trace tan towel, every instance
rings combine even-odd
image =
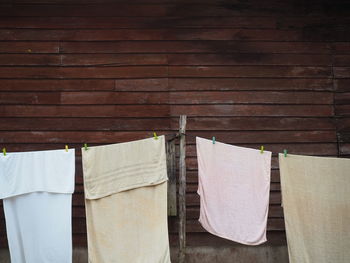
[[[82,148],[83,160],[84,182],[88,240],[89,263],[111,263],[115,262],[140,263],[169,263],[170,259],[167,220],[167,179],[165,145],[165,136],[160,136],[157,141],[153,138],[125,143],[94,147],[90,147],[87,151]]]
[[[283,203],[287,237],[290,263],[341,263],[350,262],[350,159],[316,157],[293,155],[285,156],[281,153],[279,157]]]

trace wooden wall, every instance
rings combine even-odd
[[[264,145],[266,150],[273,151],[270,208],[268,226],[268,244],[285,244],[285,235],[280,190],[277,154],[287,148],[289,153],[324,156],[350,155],[350,60],[349,3],[337,1],[269,1],[169,0],[137,0],[133,1],[113,0],[0,0],[0,147],[6,147],[9,152],[63,148],[66,143],[72,148],[80,148],[84,142],[93,145],[121,142],[152,136],[154,130],[161,134],[176,132],[178,128],[178,118],[181,113],[188,116],[187,134],[210,138],[215,135],[218,141],[255,148]],[[194,137],[189,135],[187,149],[188,185],[187,203],[188,205],[188,245],[213,245],[233,243],[206,234],[198,223],[199,201],[197,194],[197,169]],[[75,246],[86,246],[86,234],[81,165],[81,153],[78,149],[76,189],[73,199],[73,237]],[[169,218],[172,245],[176,244],[177,218]],[[7,246],[4,219],[1,213],[0,230],[0,246]]]

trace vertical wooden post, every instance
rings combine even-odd
[[[176,188],[176,176],[177,178],[176,169],[176,163],[175,138],[171,138],[173,139],[167,141],[166,146],[167,163],[168,183],[168,216],[176,216],[177,214],[177,205],[176,207],[177,202],[176,193],[177,193]]]
[[[179,130],[180,141],[179,156],[179,263],[185,263],[186,245],[186,188],[186,165],[185,161],[186,153],[186,115],[180,115]]]

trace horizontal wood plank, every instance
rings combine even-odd
[[[110,105],[88,106],[83,105],[63,106],[57,106],[53,105],[49,106],[15,105],[2,105],[0,108],[0,114],[4,117],[163,117],[174,116],[178,116],[182,114],[186,114],[191,117],[198,116],[268,116],[323,117],[328,117],[333,115],[333,107],[330,105],[245,105],[191,105],[187,106],[181,105],[174,105],[170,107],[169,105]],[[342,110],[340,105],[337,110],[341,112]]]
[[[348,42],[337,42],[332,44],[332,48],[334,49],[336,54],[350,54],[350,43]]]
[[[42,79],[53,78],[57,79],[68,78],[127,78],[137,77],[141,78],[154,77],[167,77],[167,66],[140,66],[124,67],[120,67],[2,67],[0,71],[0,78],[8,79],[11,78],[27,78]]]
[[[151,127],[155,130],[170,130],[170,118],[119,118],[0,118],[0,130],[26,130],[35,131],[48,130],[52,131],[56,130],[65,131],[76,131],[100,130],[112,131],[110,130],[118,131],[123,130],[128,131],[147,130]]]
[[[348,79],[335,79],[334,82],[335,86],[335,90],[338,92],[350,92],[350,78]]]
[[[90,29],[64,30],[54,29],[50,30],[42,29],[0,29],[0,41],[13,41],[17,40],[24,41],[101,41],[138,40],[247,40],[256,41],[260,40],[269,41],[299,41],[304,40],[300,31],[288,30],[262,29],[168,29],[118,29],[102,30]],[[4,10],[0,9],[0,16]]]
[[[339,155],[342,156],[350,156],[350,143],[340,143],[339,148]]]
[[[13,42],[6,42],[1,41],[0,44],[0,53],[15,53],[34,54],[38,54],[55,53],[59,53],[59,43],[57,42],[17,42],[19,41]]]
[[[172,77],[239,77],[259,77],[263,78],[270,77],[279,77],[281,78],[286,77],[297,78],[295,77],[304,78],[329,78],[331,75],[331,67],[311,67],[289,66],[225,66],[227,67],[219,66],[173,66],[169,68],[169,76]]]
[[[214,130],[219,131],[226,130],[230,131],[235,130],[329,130],[334,130],[334,121],[329,118],[305,118],[273,117],[196,117],[194,118],[190,117],[187,126],[187,130]],[[172,125],[173,129],[176,129],[177,125],[176,119],[172,119]]]
[[[256,53],[234,54],[163,54],[156,53],[142,54],[67,54],[63,55],[49,54],[34,54],[28,51],[28,54],[0,54],[0,66],[25,66],[29,65],[36,66],[116,66],[139,65],[228,65],[226,66],[235,65],[301,65],[306,66],[310,65],[321,66],[329,66],[331,63],[331,57],[328,55],[315,55],[293,54],[270,54]]]
[[[295,42],[276,40],[278,41],[247,41],[246,39],[241,41],[217,40],[204,41],[196,39],[197,40],[175,41],[168,41],[164,40],[160,41],[105,41],[87,42],[89,41],[70,42],[60,41],[59,47],[61,53],[87,53],[91,54],[112,53],[201,53],[240,54],[248,53],[275,54],[279,54],[283,53],[290,54],[331,54],[332,48],[328,42]],[[11,46],[8,41],[8,51]]]
[[[0,131],[0,142],[5,143],[46,143],[63,143],[67,142],[78,143],[90,142],[95,143],[124,142],[131,140],[142,139],[148,137],[152,137],[152,131],[141,131],[121,132],[117,131],[113,132],[108,131],[90,132],[81,132],[79,133],[67,131],[60,131],[56,132],[52,131],[40,131],[36,132],[16,131],[9,132],[5,131]],[[297,143],[336,142],[336,135],[335,131],[259,131],[250,131],[242,132],[238,131],[226,132],[212,132],[198,131],[194,133],[190,132],[186,133],[191,136],[186,139],[190,143],[194,143],[196,136],[207,138],[212,138],[212,136],[216,136],[218,141],[222,141],[228,143]],[[159,135],[161,135],[163,131],[159,131]]]
[[[118,91],[166,91],[170,90],[175,91],[226,91],[230,90],[235,91],[241,90],[262,91],[274,90],[289,91],[333,91],[333,83],[331,79],[306,79],[290,78],[286,79],[280,78],[209,78],[191,78],[145,79],[121,79],[115,80],[115,89]]]
[[[2,67],[0,73],[0,78],[37,78],[41,79],[50,78],[130,78],[137,77],[139,78],[156,77],[241,77],[250,78],[263,77],[272,78],[270,77],[301,78],[329,78],[332,70],[328,67],[309,67],[287,66],[229,66],[225,67],[221,66],[196,66],[172,66],[168,68],[165,66],[148,66],[120,67],[94,67],[89,67]],[[341,73],[336,70],[337,75],[341,74],[345,77],[347,73]]]
[[[53,80],[37,79],[33,80],[23,79],[12,79],[8,80],[3,78],[0,82],[0,90],[3,91],[50,91],[113,91],[115,85],[114,80],[98,79],[99,80],[93,79],[66,80],[58,79],[60,80]]]
[[[346,132],[350,132],[350,118],[345,116],[346,117],[340,116],[336,119],[337,132],[338,131],[339,133]]]
[[[324,117],[333,115],[333,110],[330,106],[324,105],[293,105],[295,106],[287,105],[218,105],[214,106],[208,105],[193,105],[189,106],[175,105],[171,107],[171,112],[172,116],[178,116],[182,114],[187,114],[187,116],[280,116],[317,117]]]
[[[0,17],[0,24],[1,28],[16,28],[21,29],[25,28],[32,29],[106,29],[131,28],[199,28],[203,27],[210,28],[255,28],[272,29],[276,28],[276,19],[269,17],[184,17],[129,17],[78,17]]]
[[[346,92],[342,93],[335,93],[335,104],[342,105],[350,105],[350,92]]]
[[[64,106],[56,106],[52,105],[48,106],[27,106],[11,105],[3,106],[0,106],[0,115],[4,117],[168,117],[170,113],[170,107],[167,105],[123,105],[121,106],[115,105],[87,106],[82,105]]]
[[[172,54],[168,55],[168,61],[169,65],[304,65],[302,66],[309,65],[321,66],[323,65],[327,66],[331,65],[331,56],[327,55],[316,55],[294,54],[275,54],[253,53],[246,53],[244,54],[176,54]]]
[[[134,54],[130,55],[120,54],[99,54],[89,55],[85,54],[83,55],[79,54],[75,55],[57,55],[49,54],[51,55],[35,54],[0,54],[0,65],[9,66],[26,66],[30,65],[35,66],[89,66],[93,65],[98,66],[116,66],[139,65],[167,65],[167,58],[165,54]]]
[[[335,78],[350,78],[350,67],[334,67],[334,74]]]
[[[119,1],[104,1],[88,0],[84,3],[82,0],[70,2],[66,0],[57,1],[53,1],[32,2],[28,0],[15,0],[16,8],[12,7],[7,0],[2,0],[4,1],[2,9],[5,9],[1,14],[8,16],[127,16],[141,16],[145,14],[148,16],[168,16],[172,14],[180,16],[235,16],[240,15],[259,16],[299,16],[314,15],[333,16],[337,14],[343,16],[347,14],[347,6],[346,1],[342,1],[337,4],[337,8],[331,8],[329,1],[322,2],[321,4],[317,2],[310,2],[306,3],[302,2],[297,5],[292,1],[270,1],[262,3],[261,1],[245,1],[244,3],[237,1],[224,2],[216,0],[212,1],[204,0],[200,2],[198,0],[192,1],[161,1],[159,0],[145,1],[136,0],[135,2]],[[70,8],[68,12],[64,7],[68,5]]]
[[[85,118],[63,118],[57,117],[55,118],[0,118],[0,130],[52,130],[72,130],[76,131],[99,130],[148,130],[151,126],[156,130],[176,130],[178,126],[178,118]],[[209,130],[220,131],[226,130],[229,131],[262,130],[334,130],[334,121],[330,118],[313,118],[259,117],[197,117],[195,118],[190,118],[187,126],[188,130],[197,131]],[[350,127],[349,120],[347,125]],[[339,125],[343,125],[340,121]],[[314,145],[309,147],[316,147]]]
[[[335,112],[337,116],[342,117],[349,117],[350,115],[350,105],[337,105],[335,108]]]
[[[190,104],[194,105],[199,104],[275,104],[307,104],[312,105],[329,104],[333,104],[333,94],[329,92],[262,92],[263,91],[247,92],[243,91],[237,92],[226,91],[214,92],[210,92],[202,91],[201,93],[195,92],[110,92],[93,92],[88,92],[25,92],[20,93],[14,92],[0,92],[0,101],[3,105],[10,104],[50,104],[73,105],[112,105],[135,104],[141,104],[145,105],[150,104]],[[343,93],[336,96],[336,103],[341,104],[349,103],[348,93]]]

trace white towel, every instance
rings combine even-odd
[[[237,242],[248,245],[257,245],[266,241],[266,230],[269,200],[271,157],[271,152],[265,151],[262,153],[258,150],[234,146],[218,142],[214,143],[210,140],[197,137],[196,140],[197,146],[198,168],[199,183],[198,192],[200,196],[200,216],[199,220],[203,227],[209,232],[215,235]]]
[[[165,136],[159,136],[157,141],[153,138],[125,143],[91,147],[86,151],[82,148],[83,158],[84,184],[87,224],[89,263],[97,263],[125,262],[130,263],[169,263],[170,259],[167,220],[167,176],[165,146]]]
[[[279,154],[279,158],[283,204],[290,263],[307,263],[311,262],[324,263],[345,263],[350,262],[350,233],[349,229],[350,221],[350,159],[340,158],[318,157],[294,155],[289,154],[285,158],[283,154]]]
[[[0,157],[0,198],[3,198],[7,234],[11,258],[11,262],[18,263],[68,263],[72,262],[71,205],[74,188],[75,160],[74,149],[71,149],[67,152],[64,150],[12,153]]]

